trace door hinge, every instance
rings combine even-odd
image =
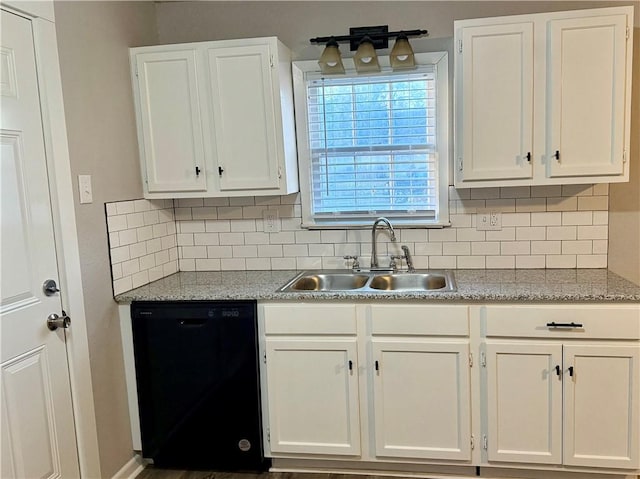
[[[471,450],[474,450],[475,446],[475,439],[473,433],[470,438],[470,444]]]
[[[278,178],[281,179],[282,177],[282,167],[279,166],[278,169]]]
[[[274,66],[274,58],[272,53],[270,56],[270,67],[273,68]]]
[[[626,28],[625,38],[628,39],[630,38],[630,28],[628,25]]]
[[[462,53],[462,40],[458,40],[458,53]]]
[[[483,449],[486,450],[488,449],[488,439],[486,435],[483,435]]]
[[[459,171],[463,171],[463,159],[464,158],[460,157],[458,159],[458,169]]]
[[[480,362],[481,366],[486,367],[486,355],[484,351],[481,351],[480,354]]]
[[[471,353],[469,353],[469,366],[472,367],[473,367],[473,354]]]
[[[266,364],[267,362],[267,358],[266,353],[267,352],[263,353],[263,363]]]
[[[270,430],[271,429],[267,428],[267,441],[270,442]]]
[[[625,148],[623,151],[623,164],[627,162],[627,152]]]

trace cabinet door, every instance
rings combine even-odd
[[[138,109],[138,118],[143,154],[143,168],[146,172],[147,189],[149,193],[170,192],[206,191],[205,157],[196,64],[196,50],[182,50],[135,54],[135,61],[137,88],[139,96]]]
[[[640,430],[640,387],[639,383],[640,359],[640,346],[603,345],[564,345],[564,465],[636,469],[640,466],[639,456],[640,452],[639,434]],[[568,367],[573,368],[570,375]]]
[[[626,63],[626,14],[553,20],[548,22],[547,133],[547,176],[552,177],[603,175],[622,175],[625,137],[625,107]]]
[[[219,190],[224,191],[263,189],[278,189],[280,172],[276,133],[281,127],[281,121],[276,109],[278,86],[272,77],[274,73],[273,56],[267,44],[239,47],[207,48],[207,52],[210,89],[210,98],[215,134],[215,149],[219,170]]]
[[[266,361],[270,438],[271,451],[275,453],[294,453],[360,455],[360,434],[358,400],[357,351],[355,338],[339,339],[311,339],[297,338],[275,339],[266,337]]]
[[[461,59],[458,64],[462,69],[462,77],[458,86],[457,126],[462,128],[462,138],[457,140],[460,151],[455,154],[462,165],[462,177],[464,181],[473,180],[522,179],[532,178],[532,165],[530,159],[533,152],[533,22],[526,22],[462,28]]]
[[[373,339],[372,352],[375,363],[374,378],[375,446],[376,456],[453,460],[470,460],[470,421],[469,350],[467,341],[456,341],[452,342],[421,340],[407,341],[389,341]]]
[[[562,375],[557,373],[556,366],[562,368],[562,348],[560,344],[524,342],[517,343],[487,343],[486,352],[488,443],[488,461],[500,461],[554,464],[560,464],[562,459]]]

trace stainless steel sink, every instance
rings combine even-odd
[[[306,271],[299,274],[286,284],[277,290],[281,292],[300,292],[304,291],[327,292],[353,291],[373,293],[379,293],[392,291],[403,292],[447,292],[456,291],[455,280],[452,271],[420,271],[408,273],[404,272],[352,272],[338,270],[334,271]]]
[[[369,283],[369,287],[376,290],[395,291],[423,291],[442,290],[446,289],[451,292],[450,287],[452,283],[444,274],[424,273],[400,273],[398,274],[383,274],[374,276]]]

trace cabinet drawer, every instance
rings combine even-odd
[[[541,305],[539,306],[487,306],[482,308],[483,329],[486,337],[523,337],[593,339],[640,339],[640,305],[613,306],[601,305],[568,306],[558,305]]]
[[[263,306],[264,321],[266,334],[356,334],[356,321],[355,304],[301,304],[267,304]]]
[[[385,335],[418,335],[441,336],[469,336],[468,306],[400,305],[372,305],[371,310],[371,328],[372,334]]]

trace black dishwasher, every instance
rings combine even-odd
[[[263,455],[258,366],[256,308],[256,301],[190,301],[186,302],[132,302],[131,311],[143,457],[150,459],[159,467],[192,469],[261,471],[268,469],[269,463]]]

